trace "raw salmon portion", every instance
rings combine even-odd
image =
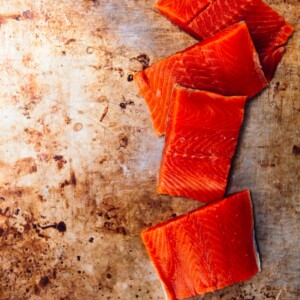
[[[193,17],[197,15],[207,7],[213,0],[197,0],[199,1],[191,0],[159,0],[154,7],[160,12],[165,15],[171,20],[178,25],[182,27],[186,27],[190,22],[193,18]]]
[[[260,91],[266,86],[267,82],[261,69],[258,56],[253,45],[252,41],[245,23],[241,22],[229,27],[213,36],[183,51],[162,60],[135,75],[134,78],[138,85],[141,93],[145,99],[150,111],[155,131],[159,135],[165,134],[167,114],[172,97],[175,82],[185,86],[218,93],[226,96],[237,95],[252,97]]]
[[[247,24],[262,65],[266,78],[270,81],[273,77],[277,67],[285,51],[285,45],[294,30],[293,26],[284,20],[284,18],[261,0],[226,0],[204,1],[190,0],[188,6],[186,0],[163,0],[156,3],[155,8],[184,30],[199,39],[204,39],[229,26],[237,22],[244,20]],[[207,3],[207,5],[200,10],[193,8],[198,7],[200,2],[202,4]],[[179,8],[184,5],[184,10]]]
[[[248,280],[260,271],[260,264],[254,238],[254,225],[250,191],[246,190],[224,199],[148,229],[142,232],[142,238],[152,261],[164,286],[169,299],[182,299],[214,291],[242,281]]]
[[[158,193],[163,194],[168,194],[174,196],[181,196],[207,202],[221,199],[224,195],[227,184],[227,180],[232,158],[234,154],[244,114],[244,109],[246,98],[245,96],[234,96],[228,97],[213,93],[197,90],[189,89],[176,85],[173,95],[173,99],[169,114],[168,123],[158,185]]]

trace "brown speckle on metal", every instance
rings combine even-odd
[[[70,44],[76,42],[76,39],[72,38],[70,39],[68,39],[65,43],[65,45],[69,45]]]
[[[120,148],[126,148],[128,145],[129,141],[128,136],[123,133],[122,132],[119,136],[120,146]]]
[[[33,20],[32,19],[34,18],[34,14],[33,11],[29,10],[27,10],[23,12],[23,16],[27,19]]]
[[[76,130],[77,132],[82,130],[83,128],[83,127],[82,123],[76,123],[73,128],[75,132]]]
[[[108,112],[109,106],[108,104],[104,109],[99,121],[102,122],[106,116]]]

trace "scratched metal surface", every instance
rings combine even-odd
[[[112,0],[74,1],[18,0],[10,1],[0,0],[0,112],[0,299],[164,299],[163,290],[141,242],[140,233],[142,229],[199,206],[195,201],[156,195],[156,179],[164,140],[156,137],[152,131],[147,108],[134,83],[127,77],[147,65],[196,42],[151,9],[155,1]],[[258,97],[248,103],[245,125],[234,164],[229,193],[250,187],[254,200],[258,240],[262,261],[262,272],[252,280],[206,296],[206,300],[227,299],[299,299],[299,270],[300,118],[300,61],[299,32],[296,32],[288,45],[287,51],[273,81]],[[296,1],[268,1],[299,29],[300,4]]]

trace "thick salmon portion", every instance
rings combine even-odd
[[[165,143],[158,184],[158,193],[167,194],[174,196],[181,196],[205,202],[208,202],[221,199],[224,195],[227,184],[227,180],[232,158],[234,154],[244,114],[244,109],[246,98],[245,96],[235,96],[227,97],[214,93],[191,89],[176,85],[173,99],[169,114]]]
[[[249,29],[252,38],[260,59],[266,78],[270,81],[273,77],[277,67],[285,51],[285,45],[294,30],[293,26],[275,11],[261,0],[226,0],[204,1],[190,0],[188,6],[186,0],[166,0],[162,1],[158,1],[155,8],[178,26],[190,34],[199,39],[204,39],[229,26],[237,22],[245,21]],[[199,7],[199,3],[207,5],[201,9],[196,9]],[[183,5],[184,9],[180,9]]]
[[[241,22],[229,27],[213,36],[183,51],[164,59],[142,71],[136,74],[134,78],[138,85],[141,93],[145,99],[150,111],[154,128],[157,134],[161,135],[165,133],[166,125],[166,120],[171,100],[173,98],[174,84],[177,83],[190,87],[213,92],[229,96],[239,95],[243,96],[252,97],[260,91],[266,86],[267,82],[261,69],[258,56],[252,42],[249,32],[245,23]]]
[[[142,232],[142,238],[152,261],[164,286],[169,299],[183,299],[197,295],[211,292],[242,281],[248,280],[260,271],[260,264],[254,237],[254,225],[250,191],[246,190],[224,199],[148,229]]]

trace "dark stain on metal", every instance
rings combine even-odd
[[[3,211],[0,207],[0,215],[1,215],[5,216],[9,211],[10,209],[11,208],[7,207],[6,208],[4,211],[3,213]]]
[[[45,288],[50,282],[50,280],[48,276],[43,276],[45,277],[42,277],[39,283],[39,285],[43,288]]]
[[[300,155],[300,147],[296,145],[294,145],[292,149],[292,153],[296,156]]]
[[[76,42],[76,39],[72,38],[66,41],[68,42],[65,42],[65,45],[68,45],[72,43]]]
[[[61,221],[62,222],[59,222],[57,226],[57,230],[60,232],[64,232],[68,229],[67,228],[65,223]]]
[[[99,164],[101,165],[106,162],[107,162],[107,157],[105,156],[103,157],[99,160]]]
[[[60,232],[65,232],[67,229],[66,224],[62,221],[58,223],[59,224],[55,223],[50,225],[42,226],[38,224],[39,228],[43,229],[44,230],[49,228],[53,228],[58,230]]]
[[[127,233],[126,229],[122,226],[119,227],[118,228],[117,226],[116,231],[118,234],[127,235]]]
[[[129,74],[127,78],[128,83],[129,82],[133,81],[133,75],[131,74]]]
[[[279,89],[280,82],[276,82],[274,88],[274,92],[277,93]]]
[[[123,77],[124,76],[124,72],[122,68],[113,68],[113,70],[119,72],[120,77]]]
[[[40,289],[35,283],[34,287],[34,291],[35,295],[39,295],[40,293]]]
[[[34,18],[34,14],[31,10],[27,10],[23,12],[23,16],[27,19],[33,20],[32,19]]]
[[[92,54],[94,50],[94,48],[90,46],[86,48],[86,53],[88,54]]]
[[[57,165],[58,169],[62,169],[63,167],[67,162],[66,160],[62,160],[58,161]]]
[[[63,156],[61,155],[55,155],[54,158],[55,161],[59,161],[63,159]]]
[[[24,226],[24,230],[25,232],[29,232],[31,228],[31,227],[30,223],[26,223]]]
[[[34,164],[31,168],[29,173],[31,173],[29,174],[33,173],[37,172],[37,166],[35,165]]]
[[[62,182],[60,186],[62,189],[67,186],[71,184],[70,183],[68,180],[64,180],[66,181]]]
[[[128,135],[126,135],[123,133],[122,132],[119,136],[120,146],[120,148],[126,148],[128,146],[129,140],[127,136]]]
[[[123,109],[126,109],[126,104],[122,102],[118,105]]]
[[[120,109],[126,109],[127,105],[134,105],[134,101],[129,100],[125,100],[127,99],[123,96],[122,95],[123,102],[122,102],[118,105],[122,108]]]
[[[117,208],[113,206],[111,207],[106,211],[104,215],[107,220],[109,220],[113,218],[116,218],[117,216],[117,214],[118,208]]]
[[[76,176],[74,170],[71,170],[71,184],[74,186],[76,186],[77,182]]]
[[[41,101],[43,92],[40,85],[38,83],[35,74],[32,74],[27,77],[28,82],[20,87],[20,96],[23,105],[20,106],[20,110],[21,108],[24,116],[28,119],[32,118],[31,117],[30,115],[35,108]]]
[[[133,60],[137,60],[142,66],[142,70],[144,70],[148,67],[150,63],[150,59],[148,55],[146,54],[141,54],[136,57],[130,59]]]
[[[57,167],[60,171],[62,169],[67,162],[67,161],[62,158],[65,158],[61,155],[56,155],[55,154],[54,159],[57,163]]]
[[[104,228],[108,230],[114,230],[114,223],[110,222],[104,222]]]
[[[261,160],[259,163],[261,167],[265,168],[269,167],[273,167],[272,168],[276,166],[276,164],[271,162],[267,160]]]

